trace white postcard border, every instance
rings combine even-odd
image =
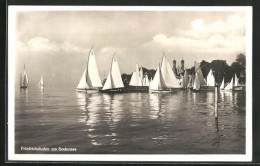
[[[219,6],[211,7],[206,6],[194,7],[186,7],[182,6],[178,7],[166,6],[14,6],[10,5],[8,8],[8,147],[8,160],[11,161],[184,161],[188,162],[197,161],[212,161],[219,162],[217,161],[238,162],[247,162],[252,161],[252,7],[248,6],[230,7]],[[15,116],[15,104],[14,100],[15,88],[14,78],[15,74],[15,50],[16,46],[15,29],[16,13],[20,11],[242,11],[246,13],[246,86],[246,154],[242,155],[230,155],[211,154],[189,155],[191,154],[183,155],[176,154],[168,155],[159,155],[155,154],[149,155],[137,155],[117,154],[119,155],[111,154],[106,155],[92,154],[15,154],[15,128],[14,124]]]

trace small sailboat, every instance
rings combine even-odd
[[[165,55],[163,55],[162,63],[160,71],[161,71],[162,80],[164,81],[166,86],[167,86],[167,88],[179,89],[182,88],[182,87],[176,77]]]
[[[25,64],[24,66],[24,70],[23,74],[20,74],[20,88],[27,88],[29,84],[29,80],[27,74],[25,70]]]
[[[43,79],[43,77],[41,77],[41,78],[38,85],[42,87],[44,86]]]
[[[235,72],[234,83],[233,90],[236,91],[242,91],[243,89],[243,87],[239,85],[239,80]]]
[[[202,86],[206,85],[205,79],[204,79],[200,65],[201,64],[195,61],[194,64],[196,73],[198,73],[198,78],[200,82],[201,87]]]
[[[223,89],[226,91],[232,91],[233,89],[233,78],[232,76],[230,83],[228,83],[228,85]]]
[[[114,55],[112,59],[111,67],[109,73],[102,89],[100,92],[111,93],[118,93],[123,92],[124,85],[122,79],[118,63],[116,56]]]
[[[94,92],[98,92],[98,89],[102,87],[101,81],[100,78],[96,61],[95,56],[93,49],[92,47],[89,53],[88,61],[86,69],[85,69],[83,74],[76,89],[79,91]]]
[[[196,72],[193,86],[193,92],[198,92],[200,89],[200,85],[201,87],[199,77],[199,73]]]
[[[224,90],[224,77],[220,87],[220,90]]]
[[[188,79],[187,89],[192,89],[193,85],[193,77],[194,76],[190,75],[189,74]]]
[[[143,86],[143,84],[142,79],[143,81],[142,67],[139,72],[139,66],[137,62],[136,66],[136,70],[137,71],[133,72],[129,85],[132,86],[136,86],[134,87],[139,86]]]
[[[147,74],[146,74],[143,80],[143,86],[148,86],[149,88],[150,83],[149,79]]]
[[[208,88],[209,87],[211,87],[215,86],[215,80],[212,69],[211,69],[208,74],[207,76],[207,80],[206,80]]]
[[[171,89],[167,87],[165,83],[161,73],[160,64],[159,65],[157,69],[154,77],[150,84],[149,89],[150,93],[157,92],[171,92]]]

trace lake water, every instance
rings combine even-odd
[[[26,90],[16,89],[15,100],[15,153],[53,153],[92,154],[245,154],[245,92],[219,92],[219,116],[217,121],[214,116],[214,92],[206,92],[194,93],[190,91],[180,90],[173,93],[157,93],[153,94],[145,93],[129,93],[115,94],[93,93],[89,94],[78,92],[73,88],[58,86],[46,86],[43,91],[37,87],[30,87]],[[36,151],[21,150],[21,147],[32,147],[49,148],[49,151],[34,150]],[[59,147],[76,149],[76,151],[53,151],[50,149]]]

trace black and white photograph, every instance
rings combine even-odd
[[[8,6],[8,161],[15,161],[236,161],[246,161],[252,161],[252,8],[243,6],[237,7],[214,7],[128,6]]]

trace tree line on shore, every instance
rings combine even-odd
[[[246,66],[246,62],[245,55],[243,54],[238,54],[236,60],[230,66],[227,64],[225,60],[213,60],[212,62],[208,62],[204,60],[200,62],[200,67],[202,71],[204,79],[205,77],[206,79],[209,72],[211,68],[214,74],[215,80],[217,84],[221,84],[221,83],[224,77],[225,84],[226,83],[230,82],[231,78],[234,77],[235,73],[239,79],[239,83],[241,84],[245,84],[246,74],[245,73]],[[153,79],[154,76],[156,71],[155,69],[148,69],[144,67],[142,67],[143,71],[143,75],[148,75],[149,80]],[[128,87],[131,79],[132,74],[125,74],[125,73],[121,75],[125,87]],[[195,73],[195,68],[194,66],[185,71],[189,73],[187,74],[194,75]]]

